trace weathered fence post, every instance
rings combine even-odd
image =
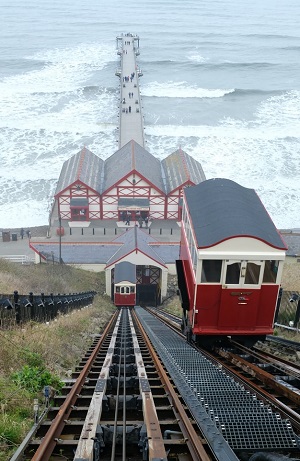
[[[15,315],[15,319],[17,324],[19,324],[21,320],[19,299],[19,295],[17,290],[15,290],[14,293],[14,299]]]

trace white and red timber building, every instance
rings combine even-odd
[[[55,196],[56,203],[51,216],[52,224],[58,215],[62,220],[91,222],[97,220],[107,220],[122,221],[125,213],[130,213],[132,222],[141,216],[146,217],[150,220],[171,220],[180,221],[181,215],[182,192],[184,187],[188,187],[202,182],[206,178],[199,162],[183,151],[179,149],[161,161],[133,140],[132,140],[104,161],[85,147],[64,163],[57,186]]]

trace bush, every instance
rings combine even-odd
[[[18,386],[27,390],[31,393],[34,394],[42,390],[47,385],[51,386],[57,390],[62,388],[63,384],[57,376],[52,375],[49,371],[42,367],[33,366],[25,365],[21,370],[12,374],[12,379],[14,383]]]

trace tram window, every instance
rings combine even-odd
[[[227,266],[226,279],[225,283],[228,284],[239,284],[240,282],[240,276],[241,262],[235,262],[237,263],[228,264]]]
[[[245,284],[256,284],[256,286],[259,282],[260,270],[260,265],[250,262],[248,262],[246,268],[245,280]]]
[[[221,278],[222,260],[204,260],[203,259],[202,264],[201,283],[219,283]]]
[[[130,288],[130,293],[134,293],[135,292],[134,288],[136,287],[132,286]]]
[[[116,293],[120,293],[120,288],[121,287],[117,286],[115,291]]]
[[[276,283],[278,269],[279,261],[275,260],[268,260],[270,261],[265,261],[265,265],[263,279],[263,283]]]

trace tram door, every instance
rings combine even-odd
[[[256,326],[260,297],[260,291],[262,279],[262,261],[230,261],[225,261],[225,272],[223,281],[219,311],[218,325],[221,327],[250,329]]]

